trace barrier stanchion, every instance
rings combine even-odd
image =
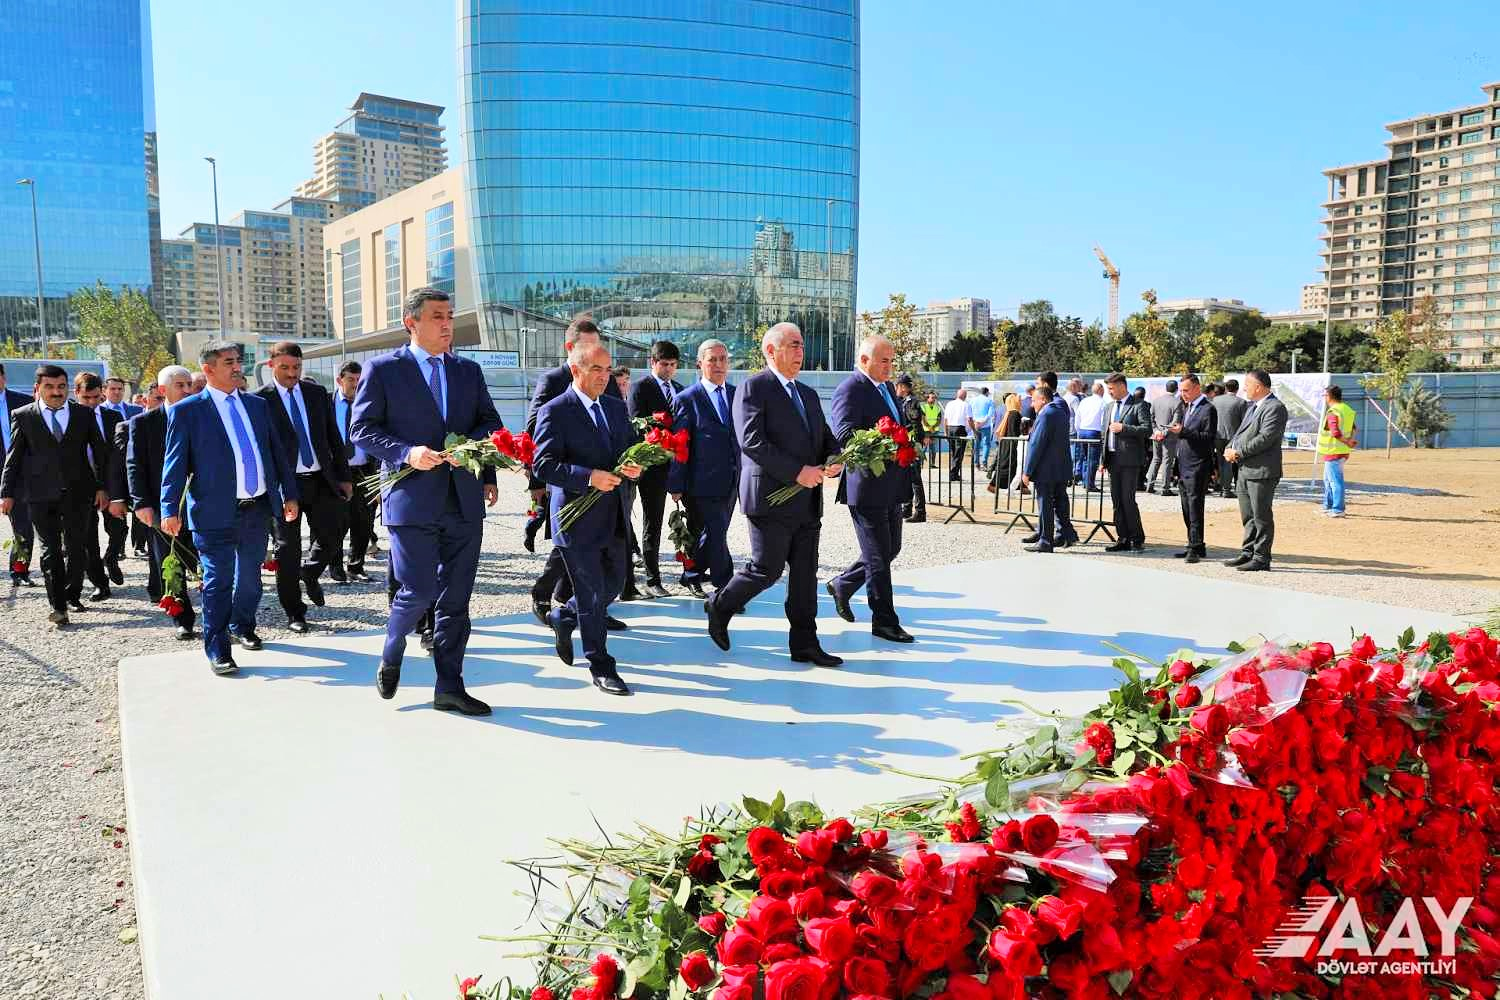
[[[997,457],[995,473],[990,485],[994,487],[994,513],[998,516],[1010,515],[1010,519],[1004,530],[1007,534],[1019,523],[1023,523],[1031,533],[1039,531],[1039,515],[1035,494],[1020,483],[1020,475],[1025,466],[1027,439],[1023,437],[1002,438],[996,441]],[[1001,453],[1013,456],[1013,460],[1007,458],[1002,469],[998,457]],[[999,478],[1003,478],[1007,481],[1001,485]]]
[[[967,442],[968,438],[956,438],[950,435],[933,435],[932,440],[938,444],[937,455],[947,454],[948,462],[928,461],[927,466],[927,502],[929,506],[952,507],[952,511],[943,523],[949,523],[961,514],[972,523],[977,523],[971,512],[974,508],[974,483],[972,463],[970,467],[968,479],[968,503],[966,507],[964,495],[964,472],[961,460],[957,470],[958,476],[954,478],[953,445],[957,439]]]

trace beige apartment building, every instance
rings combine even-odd
[[[1328,289],[1325,283],[1317,282],[1302,285],[1298,312],[1322,311],[1328,305]]]
[[[917,308],[913,314],[914,325],[929,345],[929,349],[934,355],[946,347],[961,334],[974,332],[987,335],[990,331],[990,299],[964,297],[946,301],[932,301],[924,308]],[[870,329],[862,313],[856,320],[856,341],[862,340]],[[878,322],[883,315],[883,310],[869,314],[872,322]]]
[[[445,108],[429,104],[361,93],[350,110],[354,112],[314,144],[314,176],[296,190],[301,197],[328,199],[359,209],[442,173],[446,168],[446,151],[439,119]]]
[[[1322,271],[1329,277],[1329,312],[1332,320],[1373,325],[1379,316],[1412,308],[1429,294],[1434,297],[1446,331],[1445,350],[1450,363],[1463,366],[1494,364],[1500,356],[1500,156],[1500,84],[1485,84],[1483,102],[1390,123],[1386,158],[1324,170],[1329,186],[1323,221]]]

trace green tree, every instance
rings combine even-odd
[[[997,326],[992,338],[990,365],[990,378],[995,379],[1004,379],[1009,377],[1011,373],[1011,364],[1008,346],[1008,336],[1015,325],[1008,320],[1003,320]]]
[[[1420,349],[1433,349],[1440,335],[1435,299],[1429,295],[1420,301],[1413,312],[1398,311],[1378,319],[1373,336],[1375,373],[1361,380],[1365,389],[1385,400],[1393,418],[1387,421],[1387,458],[1392,449],[1392,428],[1398,396],[1409,381]]]
[[[1201,376],[1213,380],[1218,380],[1224,376],[1228,364],[1230,344],[1230,339],[1222,327],[1215,327],[1205,323],[1198,332],[1192,345],[1192,366]]]
[[[1169,327],[1169,336],[1171,360],[1169,365],[1172,370],[1197,368],[1201,373],[1204,368],[1196,363],[1200,353],[1199,338],[1206,326],[1206,320],[1195,310],[1183,310],[1175,315]]]
[[[1414,447],[1428,446],[1433,448],[1436,435],[1452,428],[1453,417],[1444,407],[1440,397],[1422,383],[1420,379],[1412,379],[1399,392],[1394,404],[1395,423],[1412,441]]]
[[[981,366],[988,367],[991,362],[995,339],[992,335],[970,331],[961,334],[943,348],[938,351],[934,359],[935,367],[941,371],[977,371]]]
[[[150,366],[165,356],[170,357],[171,338],[167,327],[152,307],[146,295],[138,290],[123,287],[118,294],[99,281],[93,287],[81,289],[71,297],[70,305],[79,317],[78,340],[108,361],[109,372],[135,385],[143,384]]]
[[[932,361],[930,345],[924,333],[918,327],[915,320],[916,307],[908,303],[904,293],[892,293],[885,309],[877,316],[866,312],[862,317],[866,336],[881,336],[890,342],[894,351],[894,369],[899,373],[910,374],[916,382],[913,390],[919,392],[926,387],[921,381],[921,373],[928,370]]]
[[[1171,344],[1168,326],[1160,317],[1156,309],[1157,298],[1154,290],[1147,289],[1141,296],[1145,306],[1143,310],[1128,317],[1125,323],[1126,331],[1132,342],[1123,351],[1124,368],[1127,373],[1146,376],[1159,375],[1169,370],[1171,361]]]
[[[0,357],[17,359],[38,360],[45,358],[56,360],[69,360],[76,359],[76,350],[72,344],[54,345],[49,341],[49,346],[45,356],[40,350],[38,345],[22,345],[14,339],[0,341]]]
[[[1106,373],[1116,371],[1121,367],[1120,352],[1120,338],[1112,336],[1099,321],[1095,321],[1081,331],[1078,356],[1076,362],[1076,367],[1078,371],[1101,372]]]

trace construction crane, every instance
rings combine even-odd
[[[1096,244],[1093,249],[1095,255],[1104,268],[1103,276],[1110,281],[1108,308],[1108,329],[1112,331],[1118,328],[1119,320],[1119,305],[1120,271],[1110,260],[1100,246]]]

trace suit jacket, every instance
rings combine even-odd
[[[573,381],[571,371],[565,362],[560,366],[546,371],[539,377],[528,408],[526,431],[535,441],[537,419],[541,407],[571,387]],[[606,385],[604,395],[624,401],[615,379],[611,376]],[[533,468],[528,486],[530,490],[540,489],[547,485],[537,477]]]
[[[862,372],[856,370],[839,385],[833,396],[830,416],[831,430],[841,447],[847,446],[857,430],[874,428],[882,416],[901,423],[900,413],[893,413],[871,379]],[[851,506],[882,508],[901,505],[908,501],[910,489],[910,470],[891,462],[879,477],[862,470],[846,469],[841,477],[836,499]],[[888,382],[884,384],[892,400],[896,401],[894,387]]]
[[[1106,401],[1103,419],[1103,444],[1102,459],[1108,467],[1138,467],[1145,464],[1145,443],[1151,432],[1151,417],[1145,403],[1134,403],[1128,397],[1121,401],[1120,422],[1124,425],[1121,431],[1114,435],[1116,448],[1114,452],[1110,452],[1108,447],[1110,435],[1109,426],[1114,419],[1116,401],[1112,399]]]
[[[1227,445],[1238,453],[1239,476],[1254,480],[1270,479],[1275,480],[1282,478],[1282,456],[1281,451],[1288,413],[1284,404],[1272,394],[1260,400],[1259,407],[1252,403],[1238,429]]]
[[[1176,442],[1176,456],[1179,473],[1184,481],[1199,475],[1204,476],[1204,482],[1216,465],[1217,413],[1211,402],[1200,397],[1201,401],[1189,408],[1185,406],[1181,417],[1182,429]]]
[[[725,383],[726,408],[731,415],[729,424],[722,420],[706,387],[699,380],[676,395],[671,410],[674,429],[689,431],[689,458],[686,463],[668,462],[667,491],[697,497],[726,498],[735,495],[741,461],[740,450],[734,431],[732,413],[736,390],[734,386]]]
[[[1212,403],[1217,415],[1217,433],[1219,442],[1227,442],[1237,430],[1242,422],[1249,403],[1239,396],[1225,393],[1215,398]]]
[[[147,508],[155,509],[161,500],[161,486],[165,463],[167,428],[167,408],[163,406],[143,413],[122,424],[126,441],[125,458],[127,488],[132,511]],[[158,521],[165,514],[157,510]],[[181,510],[167,513],[181,515]]]
[[[473,360],[449,354],[444,359],[447,399],[445,420],[414,357],[406,346],[368,361],[360,380],[351,421],[350,439],[369,455],[381,461],[384,472],[391,473],[402,466],[412,446],[420,445],[441,450],[448,432],[479,441],[502,426],[480,368]],[[383,494],[382,519],[386,525],[430,524],[443,513],[450,484],[456,489],[462,517],[468,521],[481,521],[484,515],[482,482],[467,471],[445,463],[431,470],[407,474]],[[494,470],[486,469],[483,482],[494,483]]]
[[[96,424],[102,421],[103,427],[102,436],[107,444],[103,455],[97,449],[94,453],[96,462],[99,466],[98,476],[111,501],[127,499],[128,489],[126,482],[124,440],[117,432],[126,422],[117,411],[101,406],[94,409],[98,417]]]
[[[1153,431],[1163,432],[1181,416],[1182,410],[1182,401],[1176,394],[1162,394],[1149,402]]]
[[[307,429],[314,456],[317,460],[323,477],[333,491],[338,492],[339,484],[352,482],[348,458],[339,428],[336,423],[332,398],[326,389],[312,380],[304,379],[298,383],[306,411]],[[266,401],[273,428],[284,452],[287,466],[295,475],[299,450],[295,428],[277,385],[274,381],[254,393]]]
[[[238,518],[237,475],[232,446],[212,394],[207,390],[182,400],[167,410],[166,437],[158,511],[164,518],[179,511],[186,491],[188,524],[196,531],[231,528]],[[284,501],[298,499],[295,477],[273,435],[266,402],[255,395],[241,392],[239,396],[250,421],[249,433],[253,433],[261,460],[258,468],[274,518],[280,517]]]
[[[144,408],[140,406],[127,402],[122,401],[121,406],[123,409],[122,419],[127,421],[144,412]],[[113,409],[113,404],[101,403],[101,408],[108,410]],[[118,413],[121,411],[114,411]]]
[[[555,546],[599,546],[624,537],[630,514],[631,494],[624,483],[603,495],[566,531],[558,524],[561,507],[588,492],[591,471],[598,469],[613,470],[619,463],[621,454],[637,439],[625,406],[618,398],[604,395],[598,398],[610,430],[610,442],[605,442],[591,414],[576,393],[569,391],[543,405],[537,415],[536,454],[532,470],[549,488],[551,531]]]
[[[1070,411],[1066,403],[1059,396],[1042,409],[1035,419],[1029,436],[1024,471],[1031,480],[1038,483],[1069,482],[1072,475],[1070,440]]]
[[[86,496],[91,505],[95,492],[107,488],[87,456],[91,447],[96,455],[108,455],[109,450],[90,409],[70,400],[65,403],[68,421],[61,443],[54,437],[42,414],[43,404],[32,403],[12,411],[12,441],[0,478],[0,497],[26,500],[32,504],[59,500],[66,489],[70,494]]]
[[[805,384],[796,384],[808,418],[805,425],[776,372],[768,368],[746,380],[738,389],[731,412],[742,455],[739,489],[740,504],[747,516],[762,516],[794,521],[821,517],[823,504],[821,486],[802,491],[810,496],[799,496],[777,507],[769,504],[768,494],[794,483],[803,466],[824,464],[841,450],[824,416],[817,394]]]
[[[654,374],[648,374],[632,383],[627,404],[630,416],[640,418],[650,417],[655,412],[671,412],[671,406]],[[675,463],[670,462],[644,471],[637,485],[665,490],[670,466]],[[674,379],[670,383],[675,397],[684,391],[684,387]]]

